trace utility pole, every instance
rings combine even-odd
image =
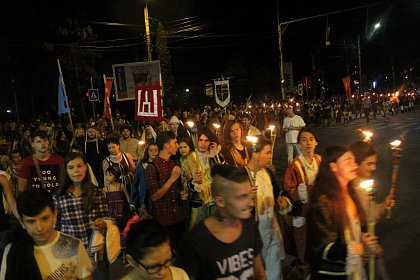
[[[150,31],[149,24],[148,9],[147,4],[147,0],[145,1],[146,3],[144,9],[145,30],[146,32],[146,45],[147,49],[148,61],[152,61],[151,44]]]
[[[359,94],[362,94],[363,90],[362,83],[362,78],[361,61],[361,55],[360,40],[360,36],[359,34],[357,38],[358,42],[358,58],[359,70],[358,68],[359,72]]]
[[[278,0],[277,1],[277,21],[278,29],[279,43],[280,59],[280,63],[281,83],[283,86],[284,80],[283,55],[282,44],[282,36],[284,32],[289,24],[308,20],[335,14],[356,10],[373,6],[377,5],[380,3],[375,3],[367,5],[336,11],[317,15],[298,19],[293,20],[285,22],[279,22],[279,13]],[[282,97],[284,101],[285,97],[284,89],[282,86]],[[282,32],[282,25],[286,26],[285,27]],[[360,62],[359,65],[360,67]]]
[[[282,42],[282,36],[281,25],[279,21],[279,9],[278,0],[277,1],[277,22],[278,28],[279,46],[279,52],[280,58],[279,56],[280,62],[280,74],[281,88],[282,100],[286,100],[285,96],[284,77],[284,65],[283,61]]]

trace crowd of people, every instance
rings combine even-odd
[[[87,126],[37,121],[29,126],[14,125],[13,133],[3,130],[12,142],[4,149],[1,161],[0,185],[4,198],[0,207],[1,252],[2,256],[0,279],[109,279],[109,264],[119,258],[129,263],[134,269],[123,279],[283,279],[282,262],[287,254],[295,257],[294,263],[304,276],[310,272],[312,279],[366,279],[364,255],[374,254],[382,266],[377,268],[387,280],[382,261],[383,251],[376,236],[366,233],[367,213],[366,194],[359,189],[360,181],[371,178],[377,159],[373,145],[359,141],[349,147],[329,146],[321,156],[315,152],[319,140],[314,130],[306,124],[319,124],[333,116],[333,112],[343,112],[343,120],[348,121],[364,109],[367,115],[385,114],[385,107],[372,105],[391,101],[367,95],[355,103],[339,99],[278,103],[245,104],[222,109],[207,106],[202,113],[178,110],[166,112],[165,120],[130,125],[123,117],[116,116],[112,126],[104,119],[90,120]],[[280,181],[273,163],[273,129],[275,134],[285,138],[288,167]],[[393,197],[389,195],[383,203],[377,205],[378,218],[395,204]],[[401,107],[401,111],[414,109],[414,104]],[[362,105],[367,98],[372,111]],[[252,143],[245,136],[256,136]]]

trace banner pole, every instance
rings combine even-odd
[[[109,111],[111,116],[110,119],[112,131],[114,132],[115,128],[114,130],[113,118],[112,117],[111,106],[109,98],[111,89],[110,88],[109,92],[105,92],[106,95],[106,99],[108,104],[109,104]],[[107,90],[106,76],[107,75],[103,74],[103,78],[105,87],[105,91]]]
[[[59,70],[60,76],[62,80],[63,81],[61,81],[64,86],[63,87],[64,96],[67,97],[66,99],[65,97],[65,102],[68,109],[69,109],[68,113],[70,124],[71,124],[73,137],[75,137],[75,133],[72,119],[71,115],[71,111],[68,100],[68,97],[66,92],[66,88],[64,82],[64,78],[62,72],[61,65],[59,59],[57,59],[58,68]]]

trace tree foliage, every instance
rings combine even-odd
[[[57,31],[63,41],[63,47],[61,51],[60,60],[67,90],[71,100],[80,104],[80,106],[72,106],[73,108],[80,107],[84,119],[87,120],[84,102],[85,96],[83,93],[90,87],[90,78],[96,80],[100,78],[94,69],[95,61],[99,58],[98,54],[86,47],[86,43],[91,43],[95,41],[96,36],[90,26],[84,26],[73,20],[68,20],[66,27],[58,27]]]
[[[157,57],[160,61],[162,74],[163,86],[163,91],[166,96],[170,95],[172,91],[174,82],[174,77],[172,73],[171,57],[167,46],[167,42],[166,33],[161,22],[159,22],[158,25],[156,37],[156,45]]]

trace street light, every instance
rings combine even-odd
[[[285,100],[285,90],[284,85],[285,79],[284,66],[283,57],[282,36],[286,29],[288,25],[294,23],[313,19],[321,17],[325,17],[331,15],[338,14],[351,11],[378,5],[380,3],[375,3],[363,6],[341,10],[336,11],[307,17],[297,19],[284,22],[280,22],[279,9],[279,1],[277,0],[277,22],[278,36],[278,40],[280,67],[280,76],[281,86],[282,100]],[[359,67],[360,65],[360,47],[359,45]],[[282,30],[282,25],[284,27]],[[359,70],[360,72],[360,67]]]

